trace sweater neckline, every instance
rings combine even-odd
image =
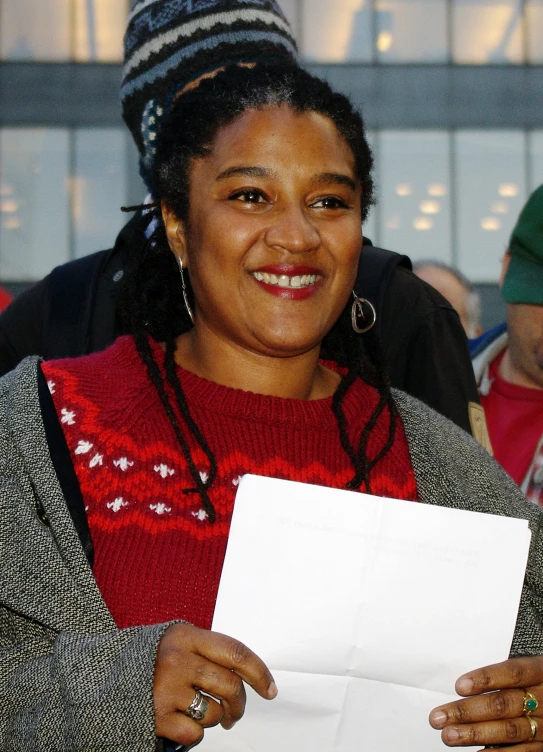
[[[302,426],[312,425],[322,430],[337,430],[337,423],[333,411],[333,396],[315,400],[306,400],[266,395],[222,385],[199,376],[177,364],[176,369],[188,403],[192,412],[201,411],[220,414],[252,423],[268,422],[279,423],[296,423]],[[343,411],[347,420],[354,419],[369,418],[378,401],[378,391],[358,378],[348,390],[343,401]],[[129,358],[124,362],[131,371],[137,361],[140,372],[146,371],[137,351],[134,339],[130,335],[117,339],[118,354]],[[149,338],[149,342],[156,362],[164,376],[164,350],[157,342]],[[343,375],[347,372],[332,361],[321,361],[328,367]]]

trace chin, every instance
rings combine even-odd
[[[286,336],[266,337],[259,340],[261,346],[265,349],[267,354],[273,357],[292,357],[304,354],[313,350],[321,345],[323,337],[307,338],[309,337],[293,337],[291,334]]]

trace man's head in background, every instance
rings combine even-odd
[[[146,183],[154,155],[155,142],[162,117],[169,109],[176,96],[192,82],[231,63],[257,63],[261,61],[280,60],[298,63],[296,43],[289,25],[275,0],[133,0],[125,37],[125,53],[121,94],[123,117],[131,132],[140,153],[140,171]]]
[[[522,210],[511,236],[508,249],[502,263],[501,289],[502,295],[507,304],[507,318],[508,346],[502,362],[501,373],[506,380],[521,386],[543,389],[543,185],[533,192]]]
[[[465,276],[453,268],[436,261],[430,261],[413,265],[415,274],[436,289],[453,307],[457,312],[468,337],[473,339],[482,333],[480,319],[480,298],[478,292]]]

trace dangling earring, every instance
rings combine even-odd
[[[194,324],[194,319],[193,315],[192,310],[188,301],[187,292],[184,278],[183,267],[183,263],[181,257],[177,255],[177,259],[180,271],[182,288],[182,293],[184,301],[185,306],[192,323]]]
[[[356,293],[353,291],[354,301],[351,310],[351,320],[354,331],[359,334],[367,332],[375,325],[377,317],[376,310],[370,301],[366,299],[357,297]],[[372,316],[371,321],[367,322],[367,320],[364,309],[364,303],[369,307]],[[358,320],[361,320],[362,326],[359,326]]]

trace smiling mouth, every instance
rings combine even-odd
[[[277,286],[283,288],[288,288],[299,289],[314,286],[320,277],[320,275],[315,274],[308,274],[291,276],[287,275],[279,275],[262,272],[253,272],[252,275],[256,280],[265,284]]]

